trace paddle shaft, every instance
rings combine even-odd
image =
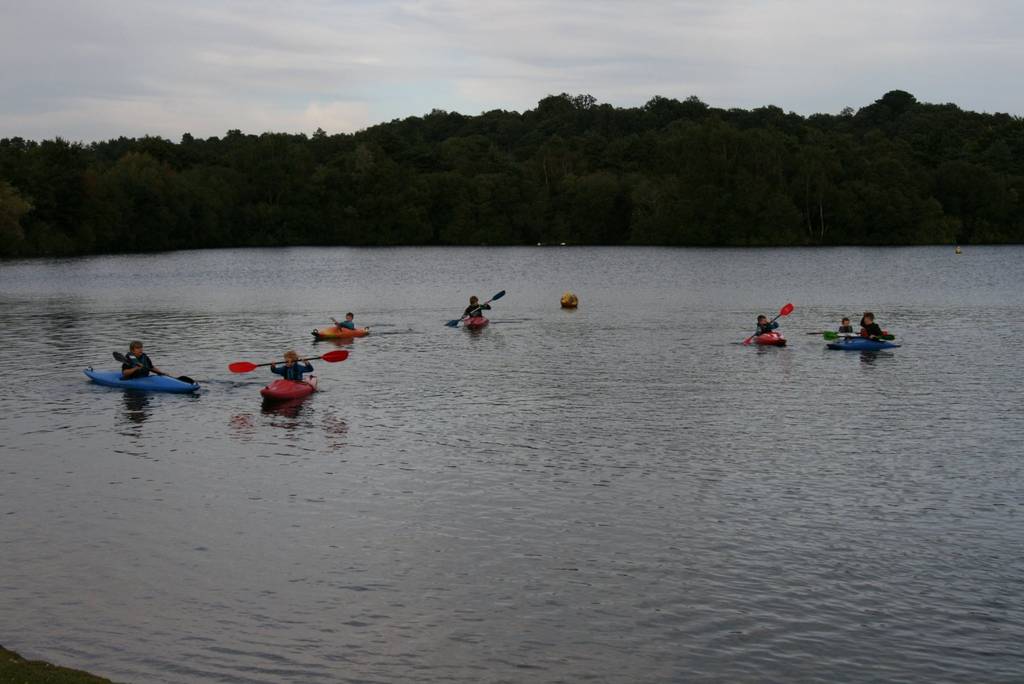
[[[254,364],[254,368],[270,366],[278,364],[282,364],[287,363],[284,361],[275,361],[266,363]],[[306,362],[312,360],[317,360],[323,358],[320,356],[316,356],[318,357],[302,358],[298,359],[297,362]]]
[[[135,362],[131,362],[122,354],[115,351],[113,354],[113,358],[123,364],[126,363],[134,367],[143,367],[141,363]],[[187,376],[177,376],[176,379],[189,384],[196,384],[195,381]],[[176,377],[166,373],[162,372],[154,368],[148,368],[149,371],[161,376],[170,377]]]
[[[256,369],[256,368],[274,365],[286,362],[282,361],[276,361],[258,364],[243,361],[230,364],[228,367],[231,372],[238,373],[246,373]],[[348,358],[348,352],[344,350],[334,350],[320,356],[311,357],[299,359],[299,361],[304,362],[312,360],[322,359],[330,363],[342,361]]]

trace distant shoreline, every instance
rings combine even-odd
[[[379,250],[414,248],[445,249],[453,250],[486,248],[497,249],[527,248],[531,247],[576,249],[581,248],[619,249],[734,250],[756,249],[761,250],[808,249],[812,250],[853,248],[880,249],[897,249],[931,247],[946,248],[952,253],[957,245],[953,243],[907,244],[894,244],[766,245],[747,246],[727,245],[652,245],[623,244],[619,245],[587,244],[547,244],[441,245],[423,244],[365,245],[338,244],[334,245],[316,244],[301,244],[264,246],[199,247],[144,251],[114,252],[91,252],[74,254],[19,256],[0,256],[0,264],[5,263],[98,257],[163,255],[184,252],[204,252],[250,250],[271,250],[325,248],[340,248],[358,250]],[[1010,247],[1024,245],[1024,243],[1010,242],[1006,243],[995,243],[963,244],[958,246],[967,248],[990,247]]]

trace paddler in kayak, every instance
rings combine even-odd
[[[860,334],[862,337],[866,337],[877,340],[886,334],[884,330],[875,322],[875,318],[873,312],[864,312],[863,316],[860,323],[861,327]]]
[[[353,331],[361,330],[354,324],[354,313],[348,312],[345,316],[345,320],[342,322],[336,322],[337,327],[340,329],[345,329]],[[368,326],[361,329],[367,332],[370,330]]]
[[[122,379],[135,379],[147,377],[152,372],[163,375],[164,373],[154,366],[150,358],[143,351],[143,342],[136,340],[130,342],[129,349],[129,353],[125,357],[125,361],[122,365]]]
[[[491,308],[488,303],[480,304],[477,296],[471,296],[469,301],[470,303],[464,312],[463,318],[480,316],[482,310],[490,310]]]
[[[846,317],[841,319],[841,325],[837,328],[837,333],[842,334],[853,334],[854,330],[851,323],[850,319]]]
[[[305,361],[300,362],[300,359],[295,351],[286,351],[283,356],[286,362],[282,365],[273,362],[270,367],[271,372],[282,376],[286,379],[298,382],[302,382],[304,373],[310,373],[314,370],[311,364]]]
[[[757,326],[755,336],[759,336],[771,332],[779,327],[778,321],[771,321],[770,323],[765,315],[759,315],[757,318]]]

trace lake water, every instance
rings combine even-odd
[[[643,248],[295,249],[213,251],[0,263],[0,341],[8,360],[0,405],[0,643],[27,656],[84,668],[123,682],[1020,681],[1024,676],[1024,247],[939,248],[696,250]],[[283,411],[263,408],[258,392],[271,373],[229,374],[228,362],[270,362],[287,348],[315,355],[337,348],[308,334],[348,310],[374,334],[345,345],[351,356],[342,363],[313,362],[323,391]],[[158,367],[202,382],[200,395],[137,395],[88,383],[82,368],[116,368],[110,354],[141,338]],[[891,353],[827,351],[820,336],[805,335],[871,309],[904,346]],[[782,349],[741,346],[759,312],[772,316],[788,301],[796,311],[779,321],[791,344]],[[504,290],[479,333],[444,327],[473,293],[485,299]],[[578,311],[560,310],[559,297],[567,289],[581,297]]]

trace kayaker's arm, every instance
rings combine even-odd
[[[154,366],[148,366],[137,362],[126,368],[122,367],[122,377],[127,378],[133,377],[139,373],[147,370],[158,375],[166,375],[163,372]]]

